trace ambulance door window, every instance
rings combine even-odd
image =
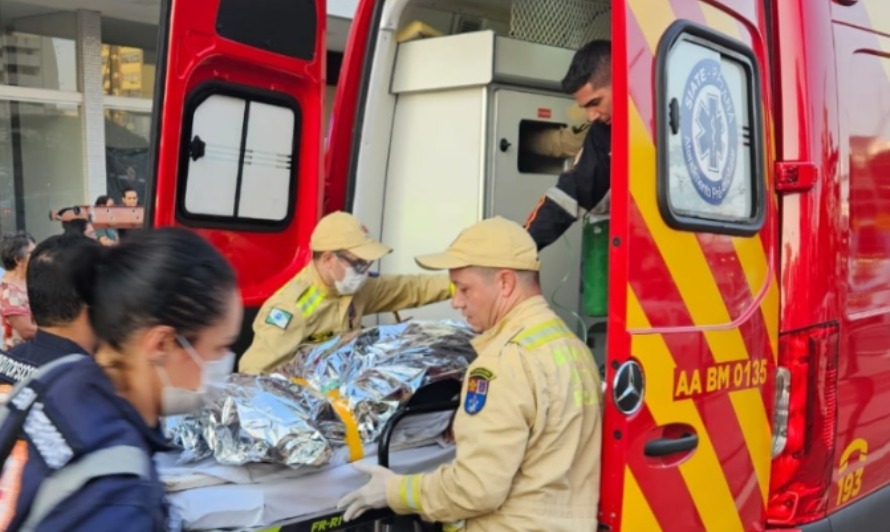
[[[198,96],[187,104],[184,137],[190,139],[185,145],[180,163],[181,175],[177,214],[183,223],[198,222],[204,227],[209,225],[243,229],[274,229],[286,226],[293,214],[295,182],[294,177],[301,114],[297,104],[278,95],[264,98],[255,94],[239,94],[237,90],[219,90],[213,89]]]
[[[760,104],[762,100],[757,64],[752,51],[747,46],[710,30],[680,21],[668,31],[659,46],[657,71],[658,131],[658,196],[661,213],[668,224],[676,229],[739,235],[755,235],[763,225],[765,205],[765,172]]]

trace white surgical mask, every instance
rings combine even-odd
[[[162,396],[161,415],[166,416],[182,415],[194,412],[204,407],[206,403],[209,389],[224,386],[232,369],[235,357],[234,353],[230,351],[219,360],[207,361],[202,359],[187,340],[181,336],[177,336],[177,340],[201,370],[201,383],[199,389],[195,390],[179,387],[173,385],[165,368],[158,366],[159,375],[163,384]]]
[[[368,272],[358,273],[351,265],[345,268],[345,274],[343,280],[335,280],[335,287],[340,294],[347,295],[351,295],[357,293],[362,287],[368,278]]]

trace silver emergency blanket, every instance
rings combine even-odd
[[[464,324],[446,321],[413,321],[400,324],[377,326],[300,349],[291,360],[267,376],[232,374],[223,388],[213,391],[209,405],[199,413],[166,420],[165,429],[175,444],[183,449],[181,461],[194,462],[211,456],[222,465],[240,465],[262,462],[292,466],[320,466],[346,460],[346,426],[333,406],[335,402],[347,408],[357,425],[361,443],[367,450],[376,443],[386,422],[421,386],[445,379],[460,380],[475,355],[470,343],[474,333]],[[435,417],[435,435],[421,429],[395,442],[403,445],[437,436],[446,427],[450,414]]]

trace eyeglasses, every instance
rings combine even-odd
[[[335,255],[342,260],[352,267],[357,273],[362,274],[369,270],[373,262],[366,261],[361,259],[353,259],[349,257],[342,252],[336,252]]]

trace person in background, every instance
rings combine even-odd
[[[48,238],[35,247],[31,254],[27,269],[27,292],[32,316],[37,328],[35,336],[9,350],[4,364],[0,364],[0,383],[13,385],[30,375],[36,368],[73,353],[90,354],[96,349],[96,339],[89,321],[86,304],[77,291],[72,273],[72,266],[76,259],[99,245],[95,240],[82,236],[55,235]]]
[[[63,234],[71,236],[85,236],[95,239],[97,238],[95,230],[88,218],[86,213],[77,205],[72,207],[64,207],[56,212],[55,216],[62,220],[61,224],[63,229]]]
[[[86,304],[78,294],[74,284],[71,270],[73,261],[91,247],[101,247],[96,241],[82,236],[55,235],[41,242],[31,254],[27,270],[27,286],[32,316],[38,328],[35,336],[12,348],[8,353],[0,352],[0,401],[6,401],[10,392],[17,383],[30,377],[40,367],[71,354],[88,355],[95,350],[95,336],[88,319]],[[24,470],[29,459],[28,442],[19,438],[3,467],[10,470]],[[8,524],[4,519],[0,513],[0,524]],[[4,498],[0,497],[0,506]]]
[[[170,450],[159,427],[159,417],[191,413],[204,406],[206,390],[225,381],[235,357],[230,348],[239,335],[243,309],[234,271],[218,251],[196,233],[175,227],[136,233],[116,247],[87,246],[71,265],[78,294],[85,303],[99,344],[94,356],[42,368],[41,382],[50,382],[35,392],[42,411],[39,428],[25,424],[18,437],[27,440],[29,457],[23,469],[4,470],[0,485],[9,486],[0,501],[0,530],[19,530],[27,523],[32,530],[161,532],[176,528],[165,499],[165,490],[151,458],[155,452]],[[100,463],[101,471],[81,464]],[[8,403],[15,403],[19,392],[14,392]],[[65,478],[65,486],[57,486],[57,478]],[[35,503],[38,490],[45,498]]]
[[[139,201],[138,193],[131,186],[127,186],[123,189],[122,198],[123,207],[138,207]],[[136,231],[132,229],[117,229],[119,242],[129,237],[129,235]]]
[[[89,220],[83,219],[75,219],[68,221],[62,222],[63,231],[63,235],[70,236],[84,236],[93,239],[97,239],[97,234],[95,229],[92,225]]]
[[[95,233],[98,240],[102,245],[109,246],[116,245],[119,241],[119,236],[117,230],[112,228],[106,228],[104,229],[96,229]],[[96,199],[95,206],[100,207],[114,207],[115,205],[114,199],[106,195],[101,195]]]
[[[528,216],[524,226],[535,240],[538,250],[544,249],[561,237],[570,226],[585,212],[608,213],[608,196],[610,188],[611,129],[612,109],[611,44],[605,40],[593,40],[577,51],[562,82],[563,91],[572,95],[579,107],[583,109],[590,124],[586,129],[577,131],[584,134],[583,146],[577,156],[573,167],[559,176],[556,186],[552,187],[541,197]]]
[[[127,207],[137,207],[139,200],[138,193],[132,187],[128,186],[123,189],[122,198],[123,205]]]
[[[0,260],[6,273],[0,284],[0,318],[2,318],[3,339],[2,346],[7,350],[27,339],[31,338],[37,333],[37,328],[32,318],[28,299],[26,274],[30,255],[35,246],[35,240],[28,232],[20,231],[3,235],[0,239]]]

